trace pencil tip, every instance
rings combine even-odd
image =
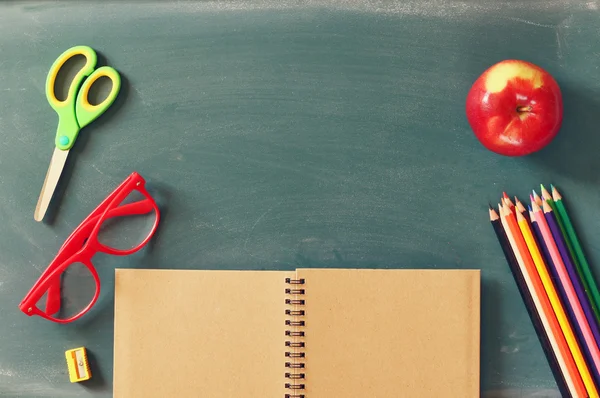
[[[557,187],[552,187],[552,197],[554,201],[558,201],[562,199],[562,197],[559,192],[556,188]]]
[[[535,190],[532,190],[533,196],[535,199],[536,197],[537,199],[538,195]]]
[[[541,210],[538,204],[534,201],[532,204],[532,208],[534,212],[537,212]]]
[[[498,214],[494,208],[490,207],[489,212],[491,222],[492,221],[498,220],[499,217]]]
[[[508,199],[509,198],[506,192],[503,192],[503,198]]]
[[[516,217],[518,221],[526,220],[525,219],[525,218],[523,214],[519,211],[516,211],[518,212],[514,212],[516,213]]]
[[[514,207],[514,204],[510,198],[510,197],[507,196],[503,198],[503,203],[509,207],[511,208]]]
[[[526,209],[522,202],[516,197],[515,198],[515,206],[518,210],[520,212],[525,212]]]
[[[542,191],[542,195],[545,201],[546,200],[552,199],[550,194],[543,185],[541,185]]]
[[[551,207],[548,203],[549,202],[544,202],[542,206],[543,208],[544,213],[547,213],[552,212],[552,208]]]

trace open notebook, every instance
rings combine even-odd
[[[189,397],[232,398],[321,398],[348,397],[390,398],[479,397],[480,274],[478,270],[397,270],[299,269],[295,271],[210,271],[121,269],[116,271],[114,379],[114,398]]]

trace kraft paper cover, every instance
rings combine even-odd
[[[285,395],[283,375],[285,344],[285,276],[293,277],[294,273],[262,271],[207,271],[118,269],[116,273],[115,301],[114,398],[191,397],[229,398],[235,397],[264,398],[268,397],[281,398]]]
[[[477,398],[479,393],[480,272],[475,270],[348,270],[298,269],[298,278],[305,278],[306,300],[306,338],[306,398],[355,397],[394,398],[398,397],[427,398],[438,397]]]

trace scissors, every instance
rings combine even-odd
[[[87,46],[75,46],[62,53],[53,64],[48,74],[46,82],[46,96],[50,106],[58,113],[59,120],[55,140],[55,147],[35,210],[34,219],[41,222],[47,210],[59,180],[70,150],[74,144],[81,128],[85,127],[106,111],[115,100],[120,89],[121,81],[120,76],[115,69],[105,66],[96,69],[97,56],[94,50]],[[82,54],[85,58],[85,65],[77,73],[70,84],[66,99],[62,100],[58,99],[55,92],[55,84],[58,73],[68,60]],[[100,77],[107,77],[112,83],[111,91],[105,99],[98,104],[90,104],[89,99],[90,88]]]

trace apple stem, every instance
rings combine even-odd
[[[520,113],[531,112],[532,111],[532,107],[530,106],[518,106],[516,110],[518,112],[516,113]]]

